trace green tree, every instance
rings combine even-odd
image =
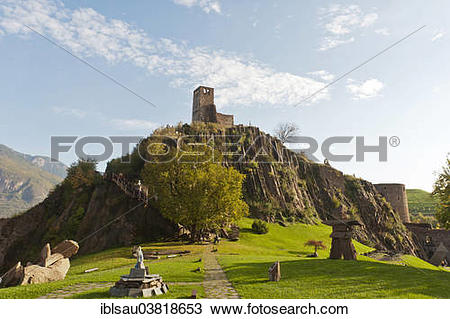
[[[77,189],[83,186],[87,186],[87,187],[91,186],[95,184],[100,180],[100,176],[96,170],[97,163],[95,161],[87,159],[89,160],[79,160],[71,165],[67,170],[67,176],[64,182],[69,184],[72,189]]]
[[[231,167],[225,167],[207,160],[207,155],[202,156],[195,155],[190,157],[175,155],[173,161],[146,163],[142,173],[142,177],[145,184],[157,194],[157,203],[163,216],[190,229],[192,241],[198,240],[204,231],[215,231],[232,223],[248,214],[248,206],[242,199],[242,183],[245,176]],[[151,153],[155,154],[159,150],[153,149]]]
[[[305,246],[313,246],[315,249],[315,254],[317,254],[318,249],[325,249],[326,247],[326,246],[322,241],[310,240],[305,243]]]
[[[437,208],[436,218],[442,227],[449,229],[450,227],[450,157],[447,157],[446,163],[447,164],[443,166],[442,170],[434,184],[433,194],[438,198],[439,202],[438,209]]]

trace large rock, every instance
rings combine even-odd
[[[65,240],[52,249],[52,254],[56,254],[57,253],[62,254],[65,258],[69,258],[78,253],[79,247],[78,243],[72,240]]]
[[[0,288],[8,287],[17,285],[22,281],[23,277],[24,268],[19,261],[18,263],[5,273],[0,279]]]
[[[49,267],[42,267],[38,265],[32,265],[24,268],[24,275],[20,285],[26,285],[31,284],[44,283],[61,280],[65,279],[66,274],[70,268],[70,262],[68,258],[60,259]]]
[[[65,279],[65,277],[70,268],[70,262],[69,258],[78,252],[79,246],[75,241],[70,240],[66,240],[58,244],[52,251],[50,245],[51,244],[46,244],[41,251],[39,264],[34,265],[28,262],[26,267],[23,267],[20,262],[19,262],[4,275],[2,277],[0,281],[0,288],[13,286],[52,282]]]

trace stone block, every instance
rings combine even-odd
[[[157,295],[162,295],[163,293],[161,289],[162,288],[154,288],[154,294]]]
[[[113,297],[127,297],[128,295],[128,289],[124,288],[122,288],[112,287],[110,290],[110,295]]]
[[[146,269],[140,269],[132,268],[130,271],[129,277],[134,278],[145,278],[146,273]]]
[[[78,243],[72,240],[65,240],[57,245],[56,247],[52,249],[52,254],[60,253],[61,254],[66,258],[70,258],[71,257],[77,253],[79,249],[79,247]]]
[[[148,289],[143,289],[142,292],[142,297],[150,297],[154,295],[154,289],[152,288],[146,288]]]

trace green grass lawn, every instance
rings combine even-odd
[[[218,247],[218,259],[236,290],[242,298],[450,298],[450,272],[444,270],[412,256],[405,255],[398,261],[384,262],[360,255],[357,261],[331,260],[327,259],[331,242],[330,235],[331,227],[324,225],[312,225],[296,224],[285,227],[275,224],[269,225],[269,234],[258,235],[251,232],[251,219],[245,219],[240,223],[241,229],[240,240],[236,242],[222,241]],[[131,255],[131,246],[79,257],[73,259],[71,268],[65,280],[51,283],[0,289],[0,298],[35,298],[65,287],[80,283],[115,282],[135,265],[135,260]],[[191,250],[191,254],[171,259],[164,258],[146,262],[151,272],[161,274],[165,282],[178,284],[170,285],[170,293],[154,298],[188,298],[194,288],[200,297],[206,297],[202,285],[204,272],[193,272],[199,267],[203,268],[203,262],[198,262],[206,246],[199,245],[188,245],[180,243],[154,243],[145,245],[143,249],[164,249]],[[71,298],[109,298],[108,288],[99,288],[69,296]],[[268,269],[274,261],[281,261],[282,280],[277,283],[268,281]],[[315,248],[303,246],[307,240],[322,240],[328,248],[319,251],[319,258],[307,258],[306,255],[313,252]],[[370,247],[354,242],[358,253],[360,254],[371,251]],[[85,274],[84,271],[93,268],[100,268],[96,272]]]
[[[130,268],[134,267],[136,259],[131,256],[131,247],[112,249],[100,253],[82,256],[71,261],[71,267],[65,280],[56,282],[0,289],[0,299],[7,298],[22,298],[26,299],[35,298],[68,286],[80,283],[113,282],[119,280],[121,275],[128,274]],[[204,247],[197,245],[184,245],[181,243],[157,243],[155,244],[143,245],[143,249],[153,249],[151,250],[164,249],[191,250],[191,254],[171,259],[162,257],[162,259],[153,261],[146,261],[146,265],[149,266],[150,272],[160,274],[165,282],[198,282],[200,286],[204,276],[203,272],[194,272],[195,269],[199,267],[203,268],[202,263],[198,261],[202,254]],[[196,289],[200,292],[199,287],[190,289],[183,286],[174,285],[170,287],[170,292],[165,296],[168,298],[179,298],[186,293],[186,297],[190,296],[192,289]],[[85,274],[84,271],[93,268],[100,268],[95,272]],[[90,296],[87,292],[86,297]]]
[[[219,260],[233,285],[242,298],[450,298],[450,273],[412,256],[403,256],[400,266],[398,262],[381,262],[365,256],[358,256],[358,261],[331,260],[327,259],[331,240],[329,236],[332,228],[321,224],[316,226],[298,224],[285,227],[271,224],[269,234],[259,235],[251,233],[251,219],[242,220],[240,240],[236,243],[224,242],[219,246]],[[313,248],[304,246],[305,242],[310,239],[323,241],[327,246],[327,250],[319,251],[319,258],[307,258],[306,255],[313,252]],[[281,265],[282,280],[277,283],[268,281],[268,269],[274,261],[280,261]],[[355,246],[358,253],[369,252],[371,248],[355,242]]]

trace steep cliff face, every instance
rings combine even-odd
[[[241,136],[242,148],[247,163],[229,163],[248,176],[245,183],[245,199],[249,205],[253,216],[272,221],[278,220],[285,221],[300,221],[308,223],[336,219],[343,214],[348,218],[357,220],[364,226],[356,228],[355,239],[376,248],[414,253],[416,250],[409,231],[405,227],[396,213],[370,182],[346,175],[330,166],[312,162],[300,154],[295,153],[285,148],[280,141],[265,134],[255,127],[234,127],[224,131],[225,135],[236,135]],[[215,134],[215,139],[221,141],[221,132]]]
[[[145,207],[125,194],[114,184],[104,180],[101,184],[71,193],[61,188],[50,194],[46,200],[20,216],[7,219],[0,219],[0,270],[4,270],[19,260],[23,262],[31,261],[39,253],[41,245],[48,242],[54,245],[64,239],[71,238],[80,243],[80,254],[101,251],[108,248],[130,245],[169,237],[176,235],[177,227],[165,219],[151,207]],[[134,209],[137,205],[141,205]]]

